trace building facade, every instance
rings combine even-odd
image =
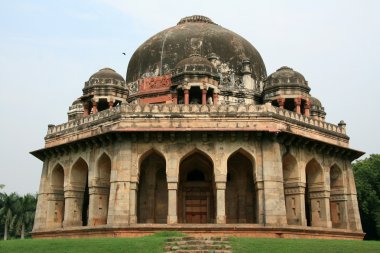
[[[85,82],[82,96],[75,100],[69,109],[67,122],[59,125],[49,125],[44,148],[32,152],[43,164],[33,236],[40,237],[105,236],[130,236],[147,234],[161,230],[177,230],[189,233],[207,233],[251,236],[288,237],[363,238],[351,161],[364,154],[351,148],[343,120],[336,125],[325,122],[326,113],[320,101],[310,95],[310,87],[304,76],[291,68],[283,66],[267,77],[264,63],[258,51],[245,39],[202,16],[190,16],[180,20],[178,24],[155,35],[137,49],[129,62],[126,79],[110,68],[101,69]]]

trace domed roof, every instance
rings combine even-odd
[[[322,103],[316,98],[311,96],[310,98],[310,102],[312,106],[322,107]]]
[[[303,75],[289,67],[285,66],[282,67],[276,70],[277,71],[268,76],[267,81],[268,81],[274,84],[275,83],[294,83],[303,84],[307,85],[307,82]]]
[[[125,82],[123,77],[114,70],[110,68],[106,67],[106,68],[101,69],[97,72],[92,75],[89,79],[89,81],[93,80],[94,79],[113,79],[118,80],[124,82]]]
[[[192,54],[191,56],[180,61],[175,67],[175,73],[173,74],[179,74],[183,73],[186,74],[197,73],[201,73],[216,74],[217,70],[213,64],[208,60],[206,58],[202,57],[198,54]]]
[[[253,66],[253,72],[258,80],[264,80],[266,76],[266,71],[264,63],[258,51],[246,40],[237,34],[216,24],[206,17],[198,15],[182,18],[176,26],[167,29],[155,35],[142,44],[133,54],[129,62],[126,80],[129,83],[143,77],[154,76],[158,76],[168,74],[174,69],[177,63],[186,58],[193,53],[197,53],[203,56],[213,54],[217,56],[221,63],[226,64],[230,70],[238,74],[241,69],[241,61],[248,58]]]

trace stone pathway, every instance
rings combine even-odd
[[[167,239],[165,249],[164,247],[165,253],[232,253],[232,249],[227,237],[173,237]]]

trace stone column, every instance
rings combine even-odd
[[[88,221],[89,226],[94,226],[98,225],[107,224],[108,208],[109,192],[109,188],[103,187],[94,186],[89,188],[89,223]]]
[[[207,96],[207,90],[206,89],[203,89],[201,90],[202,94],[202,105],[206,105],[207,103],[207,99],[206,94]]]
[[[362,231],[361,220],[358,207],[357,196],[356,188],[353,174],[351,162],[347,159],[345,162],[346,171],[347,175],[346,174],[347,181],[346,185],[347,195],[347,212],[348,218],[349,228],[354,231]]]
[[[280,144],[275,140],[267,138],[262,138],[262,152],[263,174],[264,200],[264,206],[265,224],[274,225],[287,225],[285,202],[283,183],[282,162],[282,158],[280,148]]]
[[[281,109],[284,109],[285,99],[283,98],[278,98],[277,101],[279,105],[280,110]]]
[[[226,208],[225,198],[226,182],[216,182],[216,223],[219,224],[225,224],[226,222],[226,215],[225,206]]]
[[[213,103],[214,105],[218,105],[218,93],[215,93],[214,91],[213,96]]]
[[[311,214],[311,224],[312,226],[321,227],[325,227],[330,228],[332,227],[330,215],[330,206],[329,201],[330,193],[327,189],[317,188],[310,187],[310,192]]]
[[[295,111],[297,114],[301,114],[301,102],[302,102],[301,98],[294,98],[295,110]]]
[[[311,105],[309,100],[306,100],[305,107],[305,113],[304,111],[305,116],[310,117],[310,109]]]
[[[172,101],[174,104],[178,104],[178,94],[177,93],[173,93],[172,96]]]
[[[38,193],[36,210],[33,228],[33,231],[43,230],[46,226],[47,218],[47,210],[46,206],[48,205],[48,189],[47,189],[49,185],[48,176],[48,169],[49,159],[46,159],[43,164],[39,189],[39,193]]]
[[[137,197],[138,183],[136,182],[130,182],[130,191],[129,200],[130,207],[129,205],[130,211],[130,216],[129,223],[132,224],[136,224],[137,222]]]
[[[84,102],[83,105],[84,110],[83,113],[84,118],[85,117],[89,115],[89,106],[87,102]]]
[[[185,105],[189,104],[189,89],[185,89],[183,90],[184,92],[184,104],[187,104]]]
[[[94,114],[96,114],[98,112],[97,108],[97,104],[99,104],[95,101],[91,102],[93,103],[92,112]]]
[[[333,228],[337,228],[348,229],[347,205],[347,199],[346,195],[342,192],[338,193],[339,192],[331,192],[330,195],[330,206],[331,218],[332,226]]]
[[[64,207],[64,199],[63,190],[62,193],[50,193],[48,198],[47,213],[47,228],[62,228],[63,223]]]
[[[82,217],[82,213],[83,199],[84,195],[83,190],[76,187],[70,186],[65,188],[64,196],[65,200],[65,209],[63,225],[64,228],[76,226],[82,226],[83,224]]]
[[[113,107],[114,101],[111,100],[107,103],[109,103],[109,109],[112,109]]]
[[[167,223],[170,224],[175,224],[178,222],[177,211],[177,196],[178,182],[168,182],[168,212]]]
[[[306,218],[305,213],[305,183],[295,182],[290,183],[285,183],[284,187],[285,201],[286,205],[287,221],[288,225],[298,225],[307,226]]]

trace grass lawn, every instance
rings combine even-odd
[[[279,252],[280,253],[307,253],[311,252],[322,253],[371,253],[380,252],[380,242],[376,241],[331,240],[311,239],[278,239],[256,238],[231,238],[230,240],[235,253],[250,253],[255,252],[266,253],[264,252],[273,253]]]
[[[18,253],[22,252],[31,253],[119,253],[162,253],[166,237],[179,236],[182,234],[170,232],[163,232],[154,235],[137,238],[103,238],[81,239],[32,239],[18,240],[0,241],[0,253]],[[310,252],[325,253],[341,252],[348,253],[353,252],[355,253],[380,252],[380,242],[376,241],[356,241],[334,240],[302,239],[273,239],[251,238],[230,238],[234,253],[252,253],[256,252],[263,253],[274,253],[279,252],[284,253],[288,252],[295,253],[299,252],[306,253]]]

